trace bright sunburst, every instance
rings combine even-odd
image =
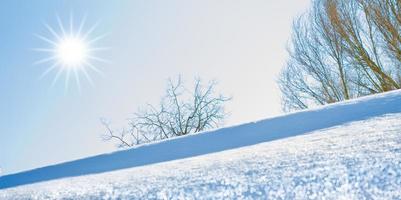
[[[64,38],[58,43],[57,47],[56,52],[58,58],[65,66],[70,67],[80,67],[86,61],[88,52],[88,47],[85,41],[78,37],[73,37],[69,36]]]
[[[71,73],[74,75],[77,86],[80,90],[80,77],[82,73],[92,86],[93,82],[89,74],[91,70],[101,74],[101,72],[94,64],[94,62],[108,62],[92,54],[96,51],[104,50],[108,48],[96,48],[91,46],[97,41],[103,38],[106,35],[103,35],[91,38],[90,36],[98,25],[96,24],[85,31],[85,25],[86,17],[81,21],[78,26],[74,27],[74,21],[71,14],[69,22],[67,26],[61,22],[60,18],[57,17],[58,28],[51,27],[47,23],[45,25],[51,36],[47,37],[39,35],[36,36],[48,44],[48,47],[44,48],[35,49],[36,51],[47,52],[48,56],[45,58],[36,62],[35,64],[45,64],[49,63],[49,67],[45,70],[41,76],[41,78],[52,72],[56,72],[52,85],[54,85],[63,73],[65,77],[65,88],[67,89],[69,84]]]

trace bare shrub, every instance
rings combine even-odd
[[[195,133],[209,129],[219,127],[228,114],[224,111],[224,103],[231,99],[220,94],[216,96],[215,91],[216,82],[213,81],[203,86],[201,79],[195,79],[193,90],[186,89],[180,76],[176,81],[169,80],[165,95],[161,100],[159,106],[149,105],[135,113],[133,118],[129,119],[128,124],[128,128],[118,131],[114,130],[110,127],[110,123],[103,119],[101,122],[105,127],[108,133],[104,135],[104,139],[108,141],[113,140],[119,142],[118,147],[131,147],[140,144]]]

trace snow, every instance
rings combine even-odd
[[[116,198],[131,199],[157,198],[198,199],[218,198],[305,199],[325,198],[330,199],[401,199],[401,91],[392,92],[340,103],[260,121],[216,130],[200,134],[142,146],[125,151],[121,151],[10,175],[0,177],[0,199],[53,199],[57,198],[78,199]]]

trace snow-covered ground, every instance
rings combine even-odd
[[[200,199],[219,198],[274,199],[401,199],[401,91],[373,96],[261,121],[143,146],[129,150],[80,160],[12,175],[0,177],[0,199],[96,199],[100,198],[145,199]]]

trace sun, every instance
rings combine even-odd
[[[78,26],[74,26],[74,21],[71,13],[68,25],[62,23],[61,19],[57,16],[56,18],[58,27],[56,28],[46,24],[45,25],[50,36],[35,35],[46,43],[47,47],[34,49],[34,50],[47,53],[46,57],[36,62],[35,65],[48,65],[47,69],[42,73],[41,79],[50,73],[54,72],[55,74],[52,85],[54,85],[62,74],[65,78],[65,87],[67,90],[70,80],[71,73],[74,75],[76,84],[80,90],[81,87],[80,80],[83,75],[92,86],[93,82],[90,76],[90,72],[103,73],[95,65],[95,63],[102,62],[108,62],[108,61],[94,55],[96,51],[107,50],[108,48],[92,46],[98,41],[103,38],[106,34],[94,37],[91,37],[98,23],[85,30],[86,17],[81,20]]]
[[[88,52],[88,47],[86,43],[81,38],[77,37],[66,37],[61,40],[58,44],[56,49],[57,53],[56,53],[58,58],[65,66],[70,67],[79,67],[83,65],[86,61]]]

